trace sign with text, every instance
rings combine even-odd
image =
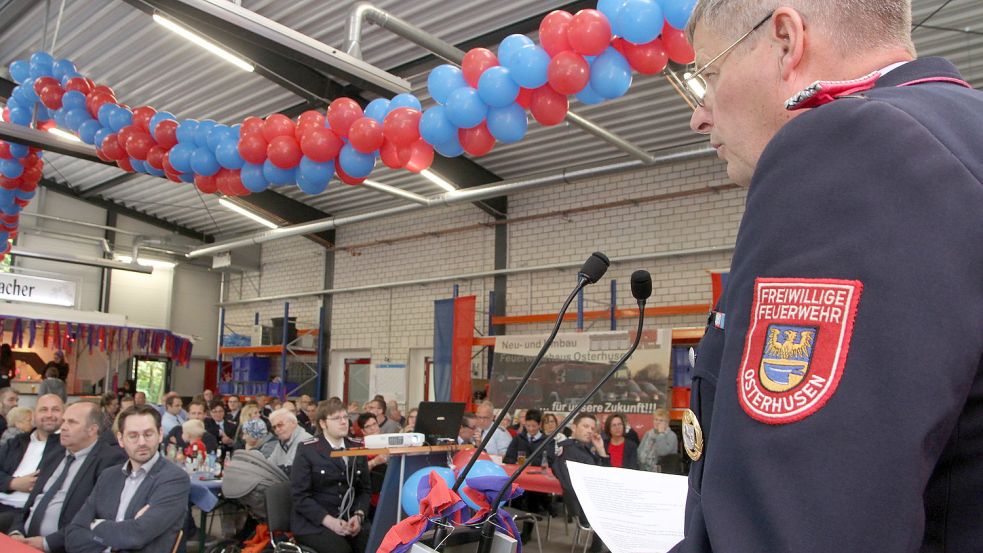
[[[8,273],[0,273],[0,300],[4,300],[31,303],[72,307],[76,300],[76,282],[66,281],[20,274]]]

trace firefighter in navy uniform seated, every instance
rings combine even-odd
[[[950,62],[940,58],[916,58],[911,38],[911,0],[699,0],[688,23],[697,59],[689,78],[707,87],[702,98],[694,94],[693,130],[708,135],[734,182],[748,188],[726,288],[712,315],[696,356],[690,411],[684,414],[684,447],[692,458],[684,537],[673,553],[852,552],[911,553],[980,551],[983,540],[983,243],[983,93],[973,90]]]
[[[598,466],[610,466],[610,459],[605,451],[603,439],[598,429],[596,416],[589,413],[579,413],[574,419],[571,437],[558,444],[559,451],[553,461],[552,468],[554,474],[560,482],[563,490],[563,499],[568,511],[568,516],[578,516],[583,524],[589,524],[581,508],[572,486],[566,465],[567,461]],[[595,533],[590,546],[591,553],[597,553],[603,550],[604,545],[601,539]]]
[[[367,545],[369,525],[366,515],[369,509],[371,488],[368,465],[364,456],[330,457],[331,452],[362,447],[348,438],[349,420],[344,404],[339,400],[332,398],[322,403],[317,409],[314,423],[320,430],[320,435],[301,444],[297,450],[291,474],[293,503],[291,526],[298,542],[321,553],[363,553]]]

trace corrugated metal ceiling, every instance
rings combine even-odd
[[[299,104],[302,99],[257,75],[239,71],[153,23],[147,15],[118,0],[67,0],[54,54],[74,60],[84,74],[113,87],[122,101],[134,106],[145,104],[173,112],[180,118],[209,118],[232,124],[250,115],[264,115]],[[629,94],[620,99],[589,107],[573,101],[570,108],[650,152],[700,141],[688,129],[689,110],[662,78],[637,76]],[[476,162],[504,179],[624,157],[624,153],[568,124],[546,129],[531,121],[528,137],[514,145],[498,145],[494,151]],[[101,192],[105,198],[204,233],[226,235],[259,229],[256,224],[219,206],[213,197],[204,198],[192,187],[142,175]],[[386,0],[373,3],[449,42],[460,43],[566,3],[557,1],[489,2],[473,0],[419,0],[411,3]],[[913,31],[920,56],[941,55],[955,62],[974,86],[983,86],[983,3],[978,0],[952,0],[925,25]],[[242,6],[338,48],[344,41],[344,24],[353,1],[281,0],[243,0]],[[291,187],[275,190],[333,215],[394,206],[403,202],[375,191],[334,182],[325,193],[311,197]],[[16,24],[0,27],[0,64],[23,58],[41,46],[46,2],[40,2]],[[428,54],[423,49],[369,24],[363,36],[364,60],[384,69],[395,67]],[[49,153],[44,173],[83,192],[122,173],[116,169]],[[371,176],[375,180],[428,196],[441,190],[421,176],[380,167]],[[919,22],[945,4],[947,0],[914,0],[914,22]],[[408,76],[418,97],[428,102],[425,87],[426,73]],[[48,46],[60,1],[51,0]]]

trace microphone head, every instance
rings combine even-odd
[[[584,276],[588,282],[592,284],[597,282],[604,275],[610,264],[608,257],[604,254],[600,252],[594,252],[585,262],[581,268],[579,274]]]
[[[631,276],[631,289],[633,297],[639,301],[648,299],[651,295],[652,291],[652,280],[648,271],[642,270],[636,270]]]

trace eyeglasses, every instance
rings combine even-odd
[[[349,416],[345,415],[340,415],[336,416],[326,417],[326,420],[335,422],[344,421],[342,420],[347,421]]]
[[[751,29],[740,37],[733,43],[720,53],[712,58],[700,68],[695,62],[689,66],[683,76],[683,82],[685,83],[688,94],[698,107],[704,107],[704,101],[708,86],[703,74],[716,62],[732,51],[757,30],[761,27],[774,15],[774,11],[772,11]]]

